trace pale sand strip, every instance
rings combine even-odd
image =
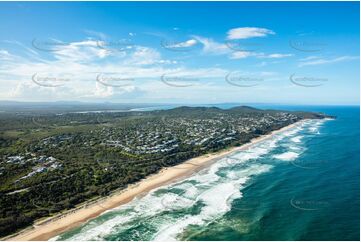
[[[272,132],[267,135],[261,136],[252,140],[248,143],[241,146],[228,149],[222,151],[193,158],[182,163],[176,166],[162,169],[157,173],[146,178],[128,187],[120,192],[111,195],[105,198],[84,205],[80,208],[74,209],[64,213],[63,215],[58,215],[52,218],[36,222],[33,228],[26,229],[10,237],[2,238],[6,240],[18,240],[22,241],[35,240],[47,240],[65,231],[78,226],[89,220],[98,216],[108,210],[129,202],[135,197],[142,196],[153,189],[182,179],[220,159],[234,152],[247,149],[254,144],[269,138],[274,135],[296,126],[300,121]]]

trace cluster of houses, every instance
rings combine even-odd
[[[110,147],[116,147],[128,153],[137,154],[147,154],[171,152],[176,151],[180,145],[187,145],[204,147],[220,143],[226,143],[236,139],[239,135],[251,133],[258,129],[269,127],[274,124],[295,121],[299,118],[295,115],[284,112],[277,112],[273,113],[263,113],[258,115],[246,115],[240,116],[225,114],[218,115],[213,118],[197,119],[176,117],[178,118],[164,120],[160,122],[147,122],[146,124],[140,125],[132,129],[112,128],[103,128],[99,136],[103,138],[101,144]]]
[[[51,156],[43,156],[45,155],[37,156],[36,154],[32,153],[27,153],[23,155],[11,156],[9,156],[5,158],[5,162],[7,163],[18,164],[33,163],[34,165],[31,172],[15,181],[16,182],[30,177],[38,173],[40,173],[45,172],[50,170],[54,170],[60,167],[61,167],[61,163],[58,162],[57,159]]]
[[[269,113],[235,115],[224,113],[204,118],[192,118],[180,117],[163,119],[159,119],[149,122],[130,124],[124,127],[120,126],[115,126],[103,127],[97,130],[92,130],[87,134],[82,134],[81,140],[85,142],[81,144],[91,146],[96,143],[104,146],[117,148],[125,152],[136,155],[162,153],[177,152],[180,146],[196,146],[205,149],[209,146],[219,145],[223,145],[233,141],[242,136],[254,132],[259,129],[266,129],[272,125],[293,122],[298,120],[297,116],[293,114],[285,112],[267,112]],[[34,165],[32,171],[18,180],[23,180],[36,174],[59,168],[61,165],[53,156],[39,156],[33,153],[27,153],[23,155],[8,156],[3,159],[5,163],[24,164],[31,161]],[[38,148],[53,147],[59,148],[61,144],[66,145],[72,142],[74,136],[70,134],[63,134],[45,138],[38,143]],[[3,170],[0,166],[0,175]]]
[[[49,146],[56,147],[63,143],[72,139],[74,137],[68,134],[62,134],[60,135],[48,137],[42,140],[41,143],[41,144],[45,146]]]

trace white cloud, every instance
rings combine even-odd
[[[69,86],[51,87],[43,87],[36,84],[30,81],[23,81],[17,83],[15,87],[12,91],[8,92],[9,94],[7,98],[25,99],[30,100],[35,100],[50,101],[62,99],[71,99],[75,96],[79,95],[78,90]]]
[[[195,39],[203,45],[203,53],[207,54],[216,55],[223,55],[228,54],[230,59],[241,59],[250,57],[265,58],[278,58],[276,59],[283,58],[293,56],[293,54],[283,54],[279,53],[269,54],[255,52],[247,51],[236,51],[231,49],[225,44],[217,42],[209,38],[202,37],[198,36],[194,36]]]
[[[324,58],[313,57],[308,59],[301,59],[301,62],[299,63],[299,67],[306,66],[318,65],[336,63],[346,61],[355,60],[360,58],[357,56],[343,56],[339,57],[326,59]]]
[[[160,53],[156,50],[148,47],[137,46],[135,49],[135,51],[131,54],[131,58],[128,63],[130,64],[141,65],[149,65],[153,64],[158,63],[161,61],[161,57]]]
[[[261,53],[257,56],[260,58],[278,58],[276,59],[281,58],[290,57],[294,55],[292,54],[282,54],[278,53],[272,54],[265,54]]]
[[[56,50],[54,52],[55,58],[64,61],[80,62],[84,62],[96,59],[103,58],[109,55],[111,53],[110,52],[103,48],[99,48],[99,42],[94,40],[84,40],[86,41],[74,42],[63,45]]]
[[[113,95],[113,88],[109,86],[105,86],[97,82],[95,84],[95,89],[93,94],[92,95],[92,96],[96,97],[105,98],[103,97],[108,97]]]
[[[261,53],[242,51],[236,51],[238,52],[233,52],[230,56],[231,59],[240,59],[250,57],[264,58],[271,59],[278,59],[293,56],[293,54],[278,54],[280,53],[270,54]]]
[[[119,59],[116,54],[107,56],[103,58],[99,57],[97,47],[93,41],[89,40],[66,44],[64,49],[60,49],[55,51],[45,52],[38,51],[39,55],[39,61],[32,58],[24,58],[23,56],[15,55],[7,50],[1,50],[0,55],[5,58],[0,59],[0,99],[7,99],[40,101],[57,100],[110,100],[115,101],[147,95],[154,97],[151,91],[158,90],[160,86],[165,86],[159,79],[163,74],[177,72],[183,75],[191,76],[197,78],[223,78],[227,70],[216,68],[187,68],[180,65],[174,66],[178,62],[171,60],[165,60],[158,51],[152,48],[141,46],[135,46]],[[99,73],[118,73],[120,77],[128,77],[134,79],[134,85],[130,85],[125,87],[103,85],[96,82],[96,78]],[[60,86],[43,86],[32,81],[32,76],[36,73],[41,77],[48,77],[61,78],[66,73],[72,74],[71,80]],[[150,81],[151,87],[148,91],[146,83]]]
[[[231,52],[231,51],[227,45],[225,44],[219,43],[209,38],[206,38],[198,36],[194,36],[195,39],[200,42],[203,46],[203,52],[207,54],[213,54],[218,55],[227,54]]]
[[[268,35],[275,34],[273,31],[265,28],[249,27],[243,27],[239,28],[235,28],[228,31],[227,35],[227,39],[229,40],[244,39],[256,37],[263,37]]]
[[[37,56],[38,56],[38,53],[32,49],[26,46],[20,42],[19,41],[9,40],[5,40],[2,42],[9,44],[14,44],[19,46],[27,51],[27,53],[25,54],[32,56],[32,57]]]
[[[197,40],[193,39],[188,40],[186,41],[173,44],[167,45],[167,47],[172,48],[182,48],[191,47],[197,44]]]
[[[92,30],[84,30],[85,33],[91,36],[95,36],[96,38],[100,38],[100,40],[104,40],[108,38],[109,37],[105,34],[104,33]]]
[[[7,50],[0,49],[0,60],[9,61],[9,60],[13,60],[14,58],[14,56],[10,54]]]
[[[299,60],[301,61],[305,61],[317,59],[322,57],[316,56],[309,56],[301,59]]]
[[[233,52],[230,56],[231,59],[241,59],[246,58],[252,56],[256,55],[255,54],[255,53],[243,51],[236,51],[238,52]]]

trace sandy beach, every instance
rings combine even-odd
[[[129,202],[136,197],[142,196],[153,189],[185,178],[195,172],[208,166],[214,162],[234,152],[247,149],[252,145],[264,140],[270,138],[274,135],[289,129],[297,125],[300,121],[293,124],[254,139],[250,142],[241,146],[232,148],[190,159],[176,166],[162,169],[157,173],[146,178],[132,185],[121,191],[116,192],[109,196],[95,201],[86,203],[74,209],[55,216],[51,218],[44,219],[35,223],[32,228],[26,229],[14,235],[2,239],[9,240],[27,241],[30,240],[47,240],[65,231],[78,226],[87,221],[98,216],[108,210]]]

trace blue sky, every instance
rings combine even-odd
[[[37,101],[53,101],[66,100],[100,102],[153,103],[219,103],[223,102],[305,104],[359,104],[359,52],[359,2],[161,2],[51,2],[0,2],[0,100]]]

